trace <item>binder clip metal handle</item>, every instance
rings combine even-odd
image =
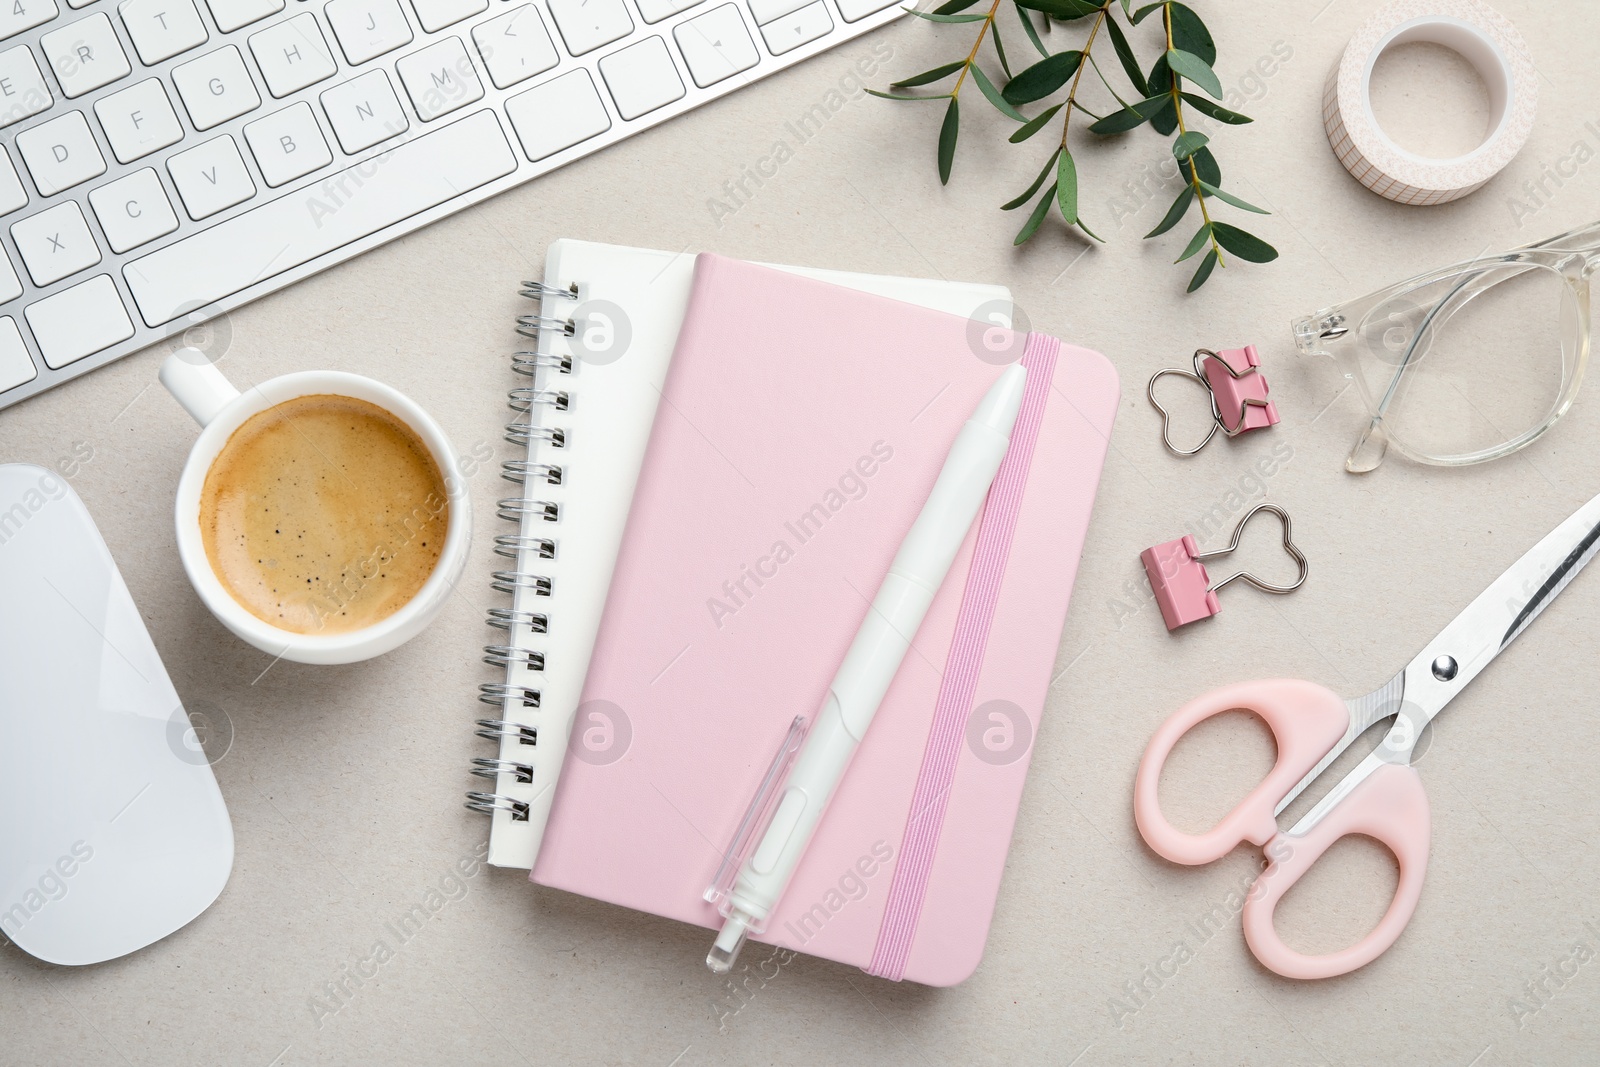
[[[1280,421],[1275,405],[1267,398],[1269,390],[1265,377],[1261,374],[1259,357],[1253,344],[1242,348],[1221,350],[1197,349],[1193,357],[1193,371],[1171,368],[1156,371],[1147,385],[1147,398],[1162,416],[1162,442],[1175,455],[1186,457],[1196,454],[1208,444],[1219,430],[1230,438],[1251,430],[1266,428]],[[1213,424],[1202,441],[1191,449],[1180,448],[1170,440],[1170,414],[1155,397],[1156,382],[1165,375],[1174,375],[1195,381],[1208,391]]]
[[[1308,576],[1309,567],[1305,556],[1292,540],[1292,524],[1288,513],[1278,505],[1264,502],[1250,509],[1237,524],[1227,547],[1204,553],[1198,552],[1194,539],[1188,535],[1150,548],[1141,553],[1141,558],[1168,631],[1220,613],[1221,607],[1216,592],[1236,580],[1242,580],[1265,592],[1283,595],[1299,588]],[[1237,549],[1244,527],[1255,515],[1263,510],[1277,515],[1283,526],[1283,548],[1298,565],[1298,577],[1288,586],[1273,585],[1243,569],[1215,582],[1211,581],[1203,561],[1230,554]]]

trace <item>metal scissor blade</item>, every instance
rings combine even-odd
[[[1404,698],[1416,732],[1420,730],[1467,684],[1538,616],[1600,549],[1600,495],[1587,502],[1525,554],[1478,596],[1406,668]]]
[[[1538,543],[1490,585],[1393,679],[1367,696],[1347,702],[1352,720],[1344,736],[1279,805],[1276,815],[1372,724],[1393,715],[1398,721],[1375,750],[1339,782],[1288,831],[1289,836],[1304,835],[1363,780],[1384,763],[1407,763],[1423,729],[1503,648],[1516,638],[1600,551],[1600,496],[1594,497]]]
[[[1350,713],[1350,722],[1345,733],[1335,745],[1288,793],[1274,809],[1274,816],[1279,815],[1372,725],[1396,714],[1404,697],[1405,673],[1403,669],[1381,687],[1362,697],[1344,701]]]

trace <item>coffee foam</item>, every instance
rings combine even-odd
[[[278,628],[301,634],[339,634],[366,628],[395,613],[417,594],[435,568],[445,543],[450,508],[443,475],[424,442],[399,417],[367,401],[332,393],[297,397],[252,416],[231,435],[205,477],[200,500],[200,530],[207,558],[226,591],[253,615]]]

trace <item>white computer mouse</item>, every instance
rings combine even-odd
[[[0,934],[39,959],[70,966],[102,962],[140,949],[187,925],[219,896],[231,872],[234,834],[217,782],[118,569],[81,499],[58,473],[29,464],[0,464]]]

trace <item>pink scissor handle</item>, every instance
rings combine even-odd
[[[1280,834],[1266,847],[1270,865],[1253,884],[1243,909],[1243,928],[1248,945],[1259,961],[1277,974],[1296,979],[1325,978],[1353,971],[1377,958],[1396,941],[1417,906],[1428,861],[1431,833],[1429,806],[1419,775],[1411,766],[1383,764],[1329,810],[1326,816],[1301,838]],[[1273,923],[1276,904],[1335,841],[1350,834],[1365,834],[1385,844],[1394,854],[1400,866],[1399,884],[1392,902],[1377,926],[1357,944],[1331,954],[1312,956],[1292,950],[1279,938]]]
[[[1273,808],[1342,738],[1351,721],[1346,704],[1336,695],[1322,686],[1299,680],[1283,679],[1239,683],[1215,690],[1184,705],[1161,725],[1153,736],[1138,767],[1134,803],[1137,827],[1150,847],[1165,859],[1194,866],[1220,858],[1244,841],[1263,846],[1278,832]],[[1179,738],[1205,719],[1236,708],[1256,713],[1269,725],[1277,744],[1277,762],[1261,783],[1211,829],[1199,835],[1183,833],[1170,825],[1159,808],[1158,786],[1163,765]]]

